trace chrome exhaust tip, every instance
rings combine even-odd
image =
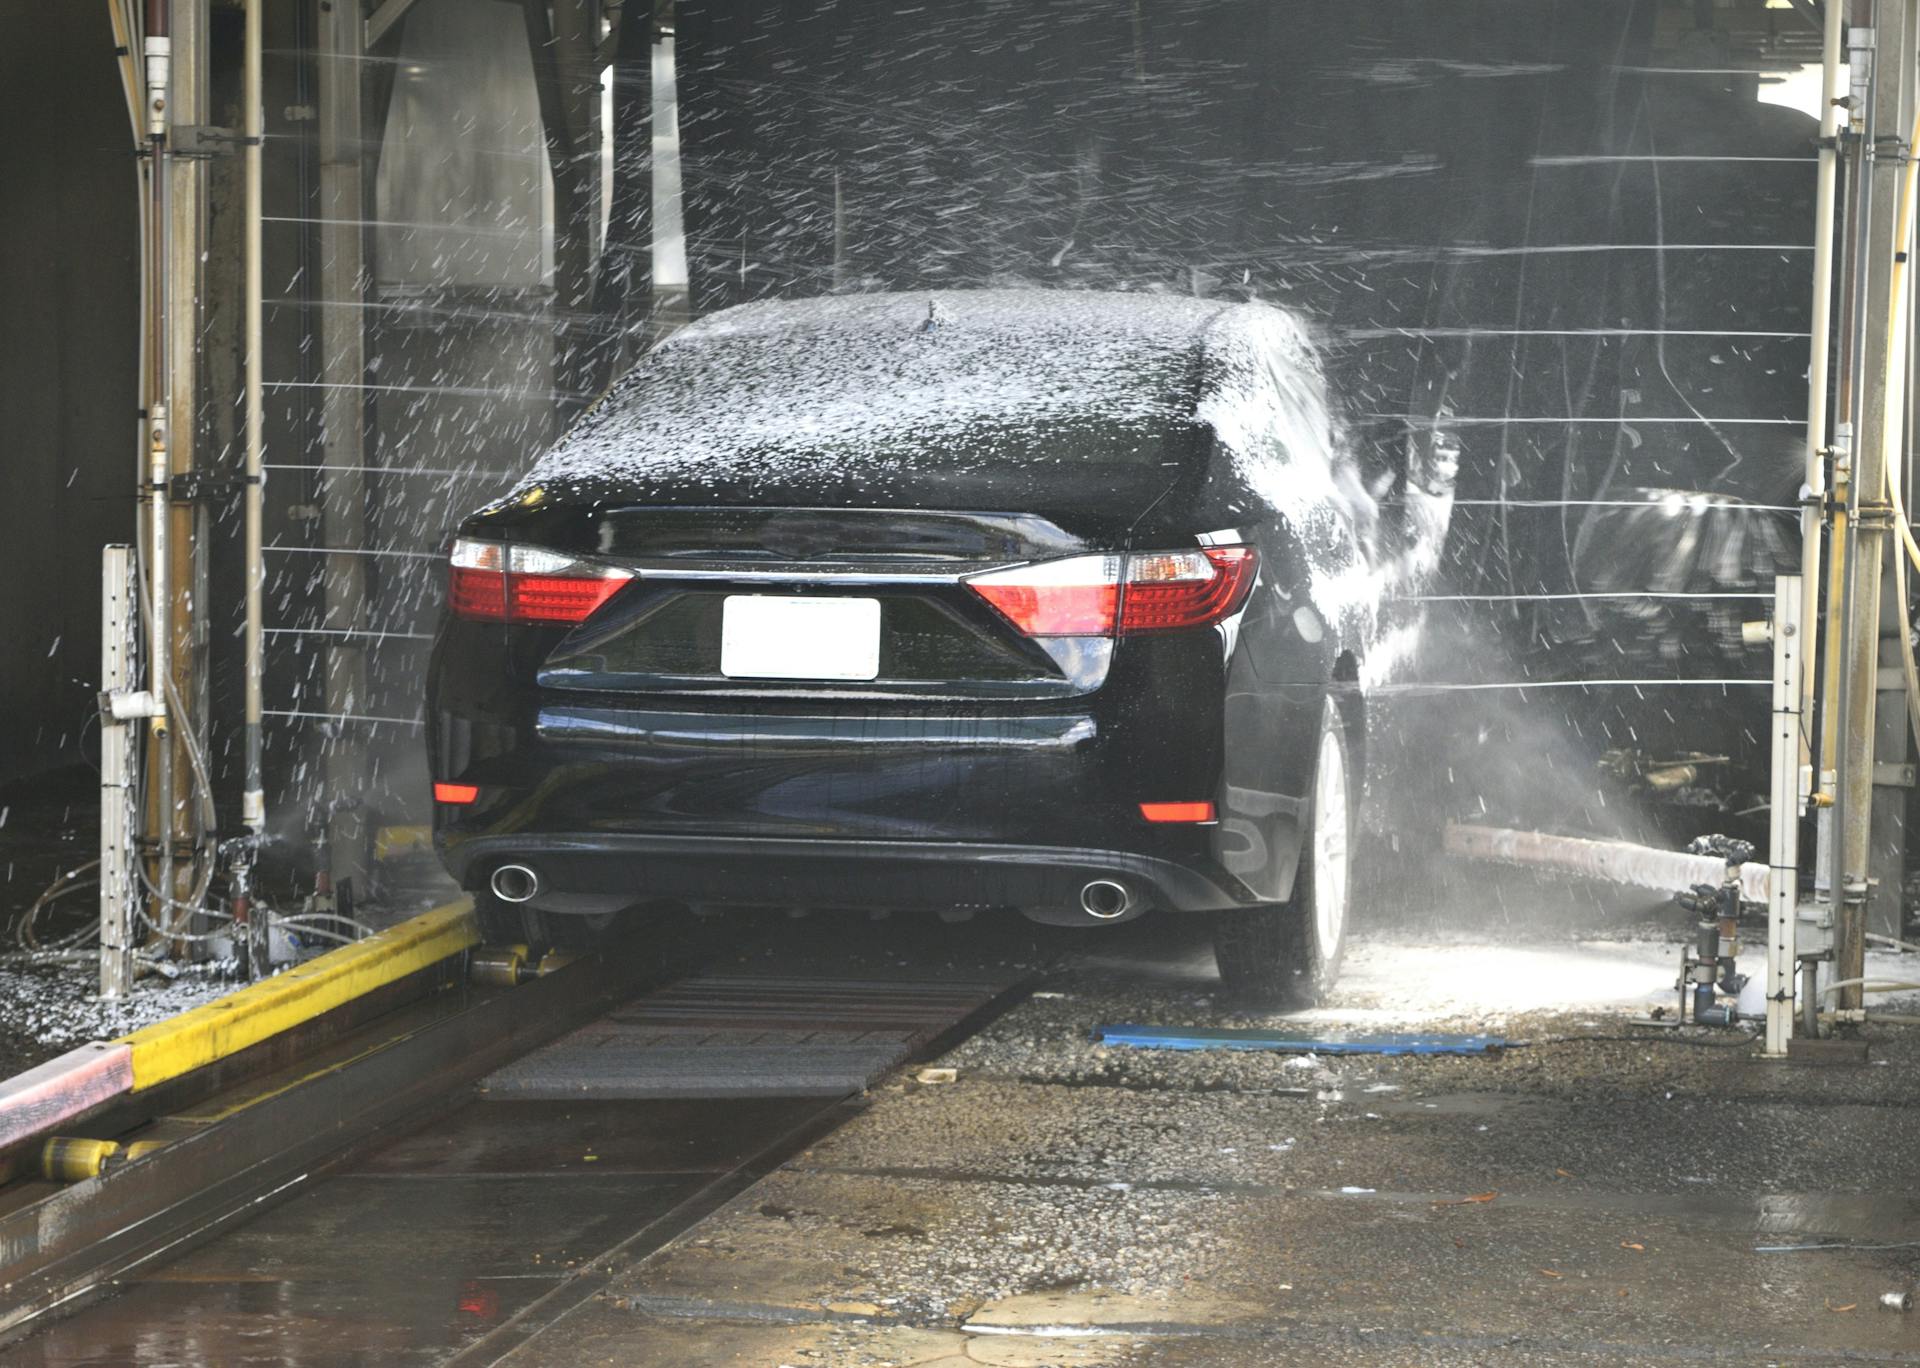
[[[1133,907],[1134,897],[1126,886],[1114,880],[1092,880],[1081,889],[1079,899],[1082,910],[1095,919],[1110,920],[1123,916]]]
[[[529,901],[541,891],[542,883],[536,871],[525,865],[509,864],[498,867],[490,876],[490,887],[494,895],[502,901],[511,904],[521,904]]]

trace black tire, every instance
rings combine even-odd
[[[1350,920],[1352,841],[1355,806],[1349,742],[1336,705],[1329,699],[1323,714],[1308,808],[1308,830],[1289,902],[1216,912],[1213,936],[1215,959],[1226,991],[1232,996],[1262,1007],[1303,1008],[1319,1004],[1334,985],[1344,953]],[[1322,825],[1322,791],[1332,788],[1334,801],[1326,804],[1339,824],[1337,853],[1323,844],[1333,833]],[[1329,895],[1339,900],[1337,915],[1321,916],[1320,898]],[[1322,784],[1329,758],[1339,765],[1338,783]],[[1328,868],[1338,877],[1326,878]]]
[[[533,938],[528,922],[528,914],[532,911],[523,905],[505,903],[486,890],[482,889],[472,893],[476,915],[483,941],[490,945],[502,946],[523,943],[531,945]]]

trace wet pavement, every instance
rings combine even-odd
[[[4,1352],[8,1364],[353,1365],[437,1363],[559,1286],[580,1263],[664,1215],[821,1105],[767,1099],[699,1104],[604,1102],[559,1107],[525,1103],[474,1103],[446,1122],[400,1142],[213,1243],[138,1278],[117,1297]]]
[[[1293,1031],[1401,1024],[1502,1033],[1511,1045],[1487,1057],[1390,1059],[1132,1051],[1093,1042],[1092,1027],[1115,1022],[1245,1026],[1279,1022],[1221,1000],[1197,924],[1145,923],[1089,939],[991,921],[901,934],[828,919],[774,929],[767,958],[846,933],[857,957],[917,977],[1051,963],[1035,994],[941,1057],[952,1082],[896,1073],[837,1125],[748,1186],[739,1160],[833,1104],[824,1100],[477,1102],[223,1240],[144,1277],[123,1296],[12,1348],[8,1362],[374,1364],[459,1361],[538,1365],[1125,1365],[1794,1363],[1920,1362],[1920,1314],[1880,1310],[1879,1298],[1920,1278],[1920,1031],[1875,1026],[1870,1064],[1839,1068],[1761,1061],[1733,1033],[1641,1033],[1628,1019],[1667,999],[1681,924],[1649,898],[1573,901],[1509,880],[1497,922],[1367,929],[1335,1001],[1287,1021]],[[668,1240],[660,1220],[706,1192],[701,1218]]]
[[[556,1315],[582,1296],[580,1274],[594,1259],[624,1246],[641,1257],[758,1177],[847,1096],[991,1004],[1028,972],[1024,960],[979,957],[973,944],[954,938],[930,946],[924,934],[873,937],[851,954],[783,922],[773,942],[645,994],[482,1080],[464,1105],[291,1192],[285,1201],[197,1249],[124,1280],[117,1295],[0,1351],[6,1364],[183,1364],[368,1365],[442,1363],[530,1312]],[[826,977],[827,965],[865,977]],[[505,1330],[503,1348],[522,1332]]]

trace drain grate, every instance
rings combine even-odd
[[[697,1099],[762,1095],[841,1096],[856,1093],[1011,987],[1014,981],[834,980],[739,976],[690,978],[638,999],[490,1075],[481,1086],[488,1097],[503,1100],[568,1100]]]

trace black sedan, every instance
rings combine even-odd
[[[627,907],[661,901],[716,908],[1018,909],[1039,921],[1092,926],[1159,911],[1209,914],[1222,976],[1249,996],[1310,1002],[1333,978],[1344,947],[1369,651],[1395,628],[1393,597],[1434,564],[1451,505],[1451,466],[1437,446],[1396,468],[1354,454],[1335,415],[1306,333],[1290,314],[1262,304],[1063,290],[870,294],[743,306],[707,317],[669,339],[615,385],[510,494],[464,521],[451,548],[449,601],[431,667],[429,708],[438,850],[497,935],[554,942],[587,939]]]

